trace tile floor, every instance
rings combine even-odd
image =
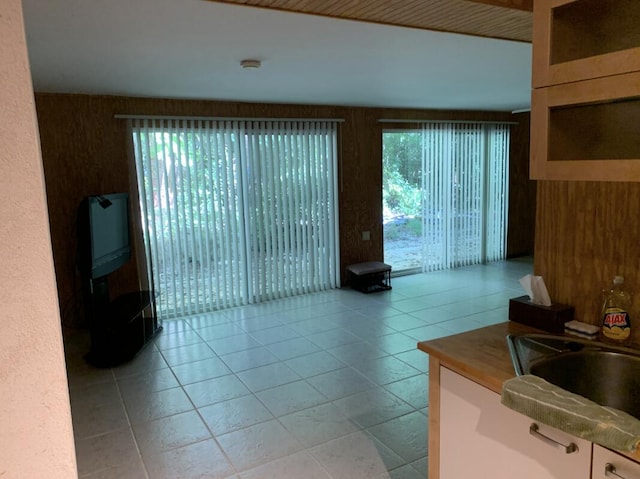
[[[86,479],[118,478],[349,479],[424,479],[427,475],[427,386],[428,356],[416,349],[417,342],[506,321],[508,299],[522,294],[517,279],[533,270],[529,258],[446,271],[393,278],[391,291],[366,295],[346,288],[165,322],[163,330],[133,361],[112,369],[96,369],[87,365],[81,357],[89,348],[85,330],[66,335],[65,342],[79,478]]]

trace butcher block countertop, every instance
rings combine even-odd
[[[503,382],[516,376],[512,363],[506,339],[508,334],[536,333],[544,332],[531,327],[514,322],[508,321],[468,332],[418,343],[418,349],[430,355],[430,410],[430,428],[439,430],[439,426],[432,421],[438,421],[439,407],[439,384],[433,384],[440,374],[436,372],[439,366],[444,366],[501,395]],[[640,451],[630,452],[615,451],[640,463]],[[430,444],[438,441],[439,432],[430,437]],[[433,461],[433,474],[436,478],[437,461]],[[434,444],[434,451],[438,450],[438,446]]]
[[[516,376],[513,366],[506,340],[508,334],[528,333],[541,331],[515,322],[509,321],[464,333],[419,343],[418,348],[433,357],[438,359],[441,364],[500,394],[503,382]]]

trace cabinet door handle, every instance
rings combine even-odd
[[[567,445],[561,443],[543,434],[539,431],[539,427],[536,423],[532,423],[529,430],[530,434],[541,439],[549,444],[560,448],[564,450],[566,454],[569,454],[578,452],[578,446],[572,442]]]
[[[611,477],[621,479],[626,479],[625,477],[620,475],[616,473],[616,468],[613,464],[609,463],[606,463],[605,468],[605,476],[607,477]]]

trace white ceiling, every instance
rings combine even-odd
[[[497,110],[511,111],[530,107],[531,44],[366,23],[196,0],[23,0],[27,37],[34,87],[37,92],[54,92],[261,102],[416,108]],[[262,67],[255,71],[242,70],[238,63],[244,58],[261,59]]]

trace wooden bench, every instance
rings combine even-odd
[[[365,293],[369,293],[373,292],[391,290],[391,266],[381,262],[365,262],[348,266],[347,269],[349,282],[352,288]]]

